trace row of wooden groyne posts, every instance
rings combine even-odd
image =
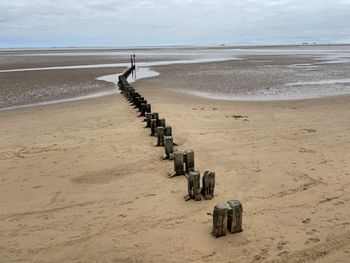
[[[214,198],[215,178],[215,173],[206,170],[202,178],[202,188],[200,187],[201,179],[200,172],[195,170],[194,163],[194,150],[188,150],[183,151],[179,150],[174,150],[174,146],[177,146],[173,138],[171,126],[167,126],[165,119],[159,117],[159,113],[152,111],[151,104],[139,93],[135,89],[127,80],[129,76],[136,69],[134,56],[131,56],[131,67],[119,76],[118,86],[121,92],[134,108],[140,112],[139,117],[143,117],[146,124],[145,128],[149,128],[151,131],[150,135],[157,138],[155,146],[160,147],[164,147],[164,154],[161,159],[173,160],[174,164],[174,170],[168,174],[169,178],[176,176],[183,175],[187,178],[188,186],[188,193],[185,197],[186,201],[193,199],[197,201],[201,201],[203,196],[206,200]],[[214,207],[213,216],[213,224],[212,235],[216,237],[225,236],[228,229],[231,233],[242,232],[242,219],[243,209],[240,200],[230,200],[226,202],[219,203]]]

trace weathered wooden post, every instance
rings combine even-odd
[[[172,127],[170,126],[165,126],[164,133],[165,136],[172,136]]]
[[[136,97],[134,103],[133,102],[134,108],[135,110],[137,107],[137,105],[141,99],[141,97]]]
[[[170,126],[165,126],[164,135],[167,136],[172,136],[172,127]],[[174,139],[173,140],[173,145],[176,146],[177,146],[177,145]]]
[[[135,107],[134,105],[135,110],[137,107],[138,109],[141,103],[144,99],[144,97],[138,97],[136,100]]]
[[[174,152],[174,170],[170,173],[168,174],[169,178],[171,178],[175,176],[185,175],[184,164],[184,152],[179,150]]]
[[[165,119],[158,119],[157,126],[165,127],[166,125],[165,126],[166,122]]]
[[[131,92],[129,97],[128,100],[131,104],[134,98],[135,97],[139,94],[138,93],[133,91],[134,92]]]
[[[194,151],[190,149],[191,150],[186,150],[184,154],[185,155],[184,157],[184,161],[186,169],[186,173],[189,174],[190,171],[194,171]]]
[[[157,120],[155,119],[151,119],[151,132],[150,136],[155,136],[157,125]]]
[[[141,100],[140,100],[137,106],[138,106],[138,111],[141,112],[141,105],[143,104],[147,105],[147,100],[143,99]]]
[[[147,104],[146,112],[149,113],[151,113],[151,104]]]
[[[158,123],[159,115],[157,112],[153,112],[155,113],[152,113],[152,119],[156,119]]]
[[[144,114],[145,117],[143,121],[143,122],[147,122],[147,113],[151,113],[151,104],[147,104],[146,107],[145,116]]]
[[[164,145],[165,153],[162,158],[163,160],[168,159],[172,160],[173,158],[174,153],[173,144],[173,138],[170,136],[164,136]]]
[[[213,198],[214,197],[215,179],[215,172],[213,172],[205,171],[202,180],[202,193],[204,197],[204,198],[208,200]]]
[[[188,195],[184,197],[186,201],[191,200],[189,199],[194,199],[197,201],[201,201],[200,184],[200,172],[198,171],[192,171],[188,174],[187,178],[188,180]]]
[[[146,124],[145,128],[150,128],[151,126],[152,113],[147,113],[145,114],[146,118]]]
[[[147,104],[143,103],[142,103],[140,107],[140,113],[139,117],[144,117],[146,112],[147,106]]]
[[[227,202],[229,206],[228,215],[227,227],[231,233],[237,233],[243,231],[242,227],[242,223],[243,209],[241,202],[238,200],[231,200]]]
[[[164,146],[164,127],[157,127],[157,143],[156,141],[155,146]]]
[[[131,104],[132,105],[134,105],[135,106],[139,98],[141,98],[141,95],[138,94],[134,96],[132,101]]]
[[[214,207],[213,216],[213,224],[212,235],[215,237],[225,236],[226,235],[227,225],[228,211],[230,207],[229,207],[228,203],[219,203]]]

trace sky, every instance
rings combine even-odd
[[[156,46],[163,45],[214,45],[222,43],[237,45],[295,44],[305,42],[330,43],[350,43],[350,0],[215,0],[66,0],[0,0],[0,47],[88,47]]]

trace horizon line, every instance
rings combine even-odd
[[[232,47],[266,47],[289,46],[331,46],[329,45],[335,46],[350,45],[350,42],[338,43],[326,42],[328,43],[322,43],[305,41],[301,43],[293,43],[285,44],[279,43],[271,44],[239,44],[227,43],[205,44],[177,44],[143,45],[117,46],[112,46],[108,45],[104,46],[95,46],[91,45],[81,46],[77,45],[77,46],[72,45],[52,46],[32,46],[10,47],[0,47],[0,50],[4,50],[8,49],[15,50],[47,49],[104,49],[102,48],[109,49],[130,49],[159,48],[165,48],[188,47],[219,47],[223,48]]]

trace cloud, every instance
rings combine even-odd
[[[0,4],[0,43],[10,43],[21,39],[21,45],[26,42],[40,46],[52,43],[59,45],[145,45],[178,44],[235,43],[294,43],[306,40],[311,41],[337,42],[349,36],[350,21],[348,17],[350,12],[350,0],[327,1],[275,0],[260,1],[256,0],[162,0],[135,0],[131,1],[109,0],[58,0],[54,1],[42,0],[2,0]]]

